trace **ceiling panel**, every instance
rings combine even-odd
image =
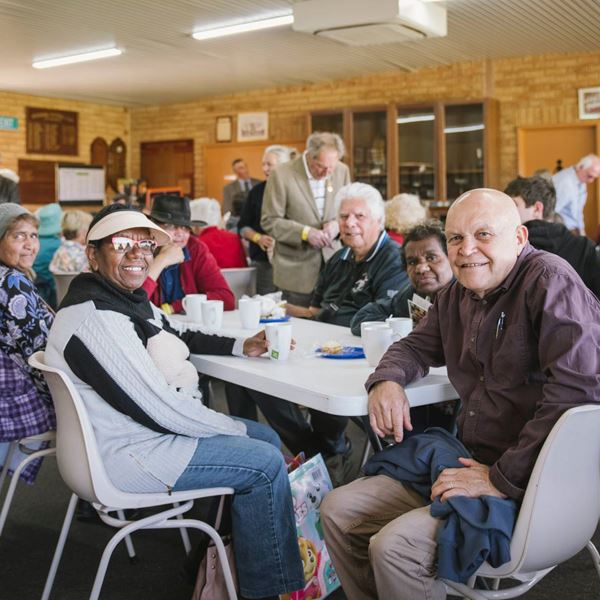
[[[200,42],[191,38],[191,32],[202,27],[212,27],[287,13],[295,2],[288,0],[105,0],[0,0],[0,53],[2,57],[0,89],[36,94],[130,105],[159,104],[292,83],[308,83],[395,70],[412,71],[456,62],[534,54],[597,51],[600,47],[600,0],[447,0],[448,37],[401,43],[352,48],[326,39],[295,32],[289,27]],[[31,67],[32,60],[65,55],[113,45],[123,48],[124,54],[120,57],[39,71]]]

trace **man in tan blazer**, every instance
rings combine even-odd
[[[334,133],[316,132],[308,137],[305,152],[296,159],[280,166],[271,173],[266,186],[263,203],[261,224],[265,231],[275,239],[273,263],[275,285],[284,292],[284,299],[301,306],[308,306],[321,269],[324,263],[339,247],[338,237],[339,231],[333,202],[336,193],[344,185],[350,182],[349,170],[340,160],[344,154],[344,144],[340,136]]]

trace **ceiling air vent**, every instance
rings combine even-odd
[[[433,37],[445,36],[447,32],[446,9],[439,5],[416,0],[329,0],[308,0],[294,4],[293,30],[327,37],[343,44],[360,46],[403,42]]]

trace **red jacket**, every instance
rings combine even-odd
[[[210,226],[203,229],[200,233],[198,237],[210,250],[220,268],[244,268],[248,266],[245,253],[239,236],[229,231],[222,230],[215,226]]]
[[[224,310],[235,310],[235,299],[233,294],[222,274],[215,259],[206,245],[192,236],[190,236],[187,246],[191,258],[179,265],[179,273],[181,285],[185,294],[205,293],[209,300],[224,300]],[[160,307],[164,302],[161,293],[159,283],[148,277],[142,287],[146,292],[151,302]],[[181,313],[183,309],[181,300],[176,300],[170,304],[174,313]]]

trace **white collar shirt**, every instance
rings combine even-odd
[[[320,218],[322,219],[324,215],[325,201],[327,178],[319,179],[315,179],[311,173],[308,166],[306,156],[306,152],[302,154],[304,166],[307,176]]]

